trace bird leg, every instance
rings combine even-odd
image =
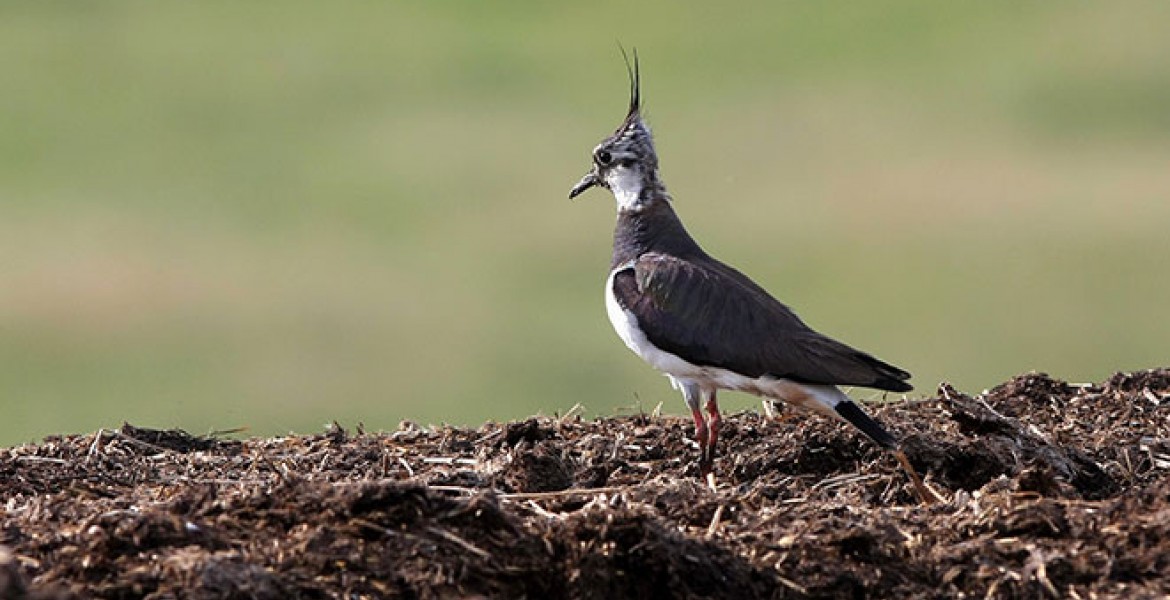
[[[716,455],[717,444],[722,420],[717,401],[715,389],[704,390],[705,406],[707,413],[708,436],[706,445],[703,449],[703,460],[708,465],[709,469],[706,475],[708,485],[715,490],[715,483],[713,471],[713,466]]]
[[[695,423],[695,438],[700,450],[699,473],[713,491],[716,487],[713,470],[714,450],[721,421],[714,395],[715,389],[703,390],[695,381],[683,380],[677,380],[672,377],[672,383],[683,393],[684,399],[691,410],[693,419]],[[701,402],[705,397],[707,401],[707,408],[710,418],[703,416]]]
[[[723,419],[720,413],[720,405],[716,399],[714,390],[703,394],[707,399],[707,426],[708,430],[707,439],[707,447],[703,449],[707,457],[707,462],[715,463],[715,445],[720,439],[720,426],[723,425]]]
[[[718,421],[712,423],[713,427],[709,427],[707,422],[697,404],[691,409],[696,428],[696,440],[700,449],[700,457],[699,466],[700,476],[705,479],[711,489],[715,488],[713,468],[713,454],[710,450],[712,447],[714,438],[717,437]]]
[[[709,430],[706,421],[701,412],[697,407],[692,410],[692,415],[695,422],[695,439],[704,455],[709,434]]]

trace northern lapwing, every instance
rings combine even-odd
[[[611,266],[605,285],[605,303],[609,319],[621,339],[638,356],[669,377],[674,387],[681,391],[693,417],[700,451],[700,474],[714,487],[713,465],[721,420],[716,394],[721,389],[747,392],[848,421],[881,447],[894,451],[923,499],[929,502],[934,494],[924,488],[899,447],[899,442],[836,386],[859,386],[898,392],[911,391],[910,373],[812,330],[791,310],[746,276],[706,253],[684,228],[659,173],[658,161],[651,133],[641,116],[640,76],[636,51],[632,67],[627,63],[631,89],[627,115],[617,130],[593,149],[591,170],[568,193],[572,199],[596,185],[609,189],[617,201],[617,217]]]

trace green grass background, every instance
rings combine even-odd
[[[251,434],[315,431],[328,421],[392,429],[401,421],[471,423],[566,411],[580,402],[590,414],[683,406],[664,380],[627,351],[609,328],[602,301],[614,211],[612,198],[597,190],[570,204],[566,193],[588,167],[589,150],[623,118],[627,85],[616,41],[640,50],[648,115],[678,211],[707,249],[753,276],[819,329],[913,371],[921,394],[945,380],[975,392],[1032,368],[1078,382],[1170,363],[1170,4],[884,1],[860,3],[346,3],[5,3],[0,19],[0,444],[131,423],[199,432],[246,426]],[[748,397],[733,396],[729,409],[755,405]]]

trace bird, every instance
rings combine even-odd
[[[910,477],[920,498],[929,503],[938,497],[925,487],[900,448],[900,442],[837,386],[858,386],[893,392],[911,391],[911,373],[815,331],[786,306],[747,276],[707,253],[684,227],[661,176],[653,136],[642,115],[641,79],[636,49],[632,63],[623,48],[630,88],[627,115],[616,130],[593,148],[591,168],[568,193],[571,200],[594,187],[609,189],[616,201],[617,214],[611,264],[604,291],[607,316],[619,337],[631,351],[669,378],[673,387],[681,392],[695,423],[695,437],[700,449],[699,474],[715,490],[714,464],[722,419],[716,394],[721,390],[746,392],[848,422],[879,446],[894,453]]]

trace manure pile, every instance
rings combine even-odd
[[[713,493],[698,480],[689,418],[643,415],[584,420],[573,415],[470,428],[403,426],[380,434],[334,427],[320,435],[234,440],[132,427],[50,438],[39,444],[0,449],[0,598],[746,598],[803,597],[1138,598],[1170,595],[1170,369],[1116,375],[1097,385],[1071,385],[1040,374],[1022,375],[974,398],[943,384],[934,397],[871,405],[871,412],[901,437],[910,460],[946,502],[920,506],[896,461],[841,423],[801,413],[768,420],[752,412],[727,415],[718,463],[719,489]]]

